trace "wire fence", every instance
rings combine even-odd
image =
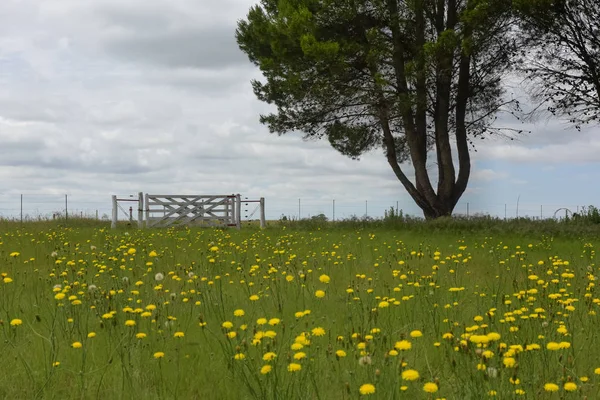
[[[324,218],[331,220],[339,220],[353,218],[381,218],[393,211],[396,215],[400,213],[416,217],[422,217],[422,211],[410,200],[366,200],[306,199],[302,198],[292,199],[270,199],[266,198],[266,212],[268,220],[285,218],[289,219]],[[481,203],[466,201],[462,201],[454,208],[454,215],[467,217],[488,216],[507,219],[524,218],[539,219],[562,218],[584,211],[586,206],[573,204],[499,203]],[[244,210],[252,211],[251,207]]]
[[[365,200],[356,199],[266,198],[266,216],[267,220],[325,218],[333,221],[354,218],[381,218],[392,211],[415,217],[421,217],[422,213],[410,199],[398,200],[389,199]],[[111,195],[83,194],[0,194],[0,218],[26,221],[77,218],[89,218],[109,221],[112,212]],[[454,208],[454,215],[467,217],[486,216],[508,219],[521,218],[541,219],[560,218],[586,211],[586,206],[573,204],[502,203],[472,202],[464,199]],[[134,220],[139,206],[136,201],[120,203],[118,214],[118,220],[128,220],[132,215]],[[257,203],[243,203],[247,197],[242,196],[242,220],[254,220],[259,218]],[[118,198],[137,200],[137,194],[118,195]]]
[[[85,218],[109,220],[111,209],[110,196],[100,196],[92,194],[0,194],[0,218],[4,219],[25,221],[40,220],[50,220],[76,218]]]

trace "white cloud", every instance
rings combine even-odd
[[[258,124],[258,116],[270,108],[254,99],[249,80],[260,76],[234,42],[236,21],[244,17],[255,0],[151,0],[87,0],[5,0],[0,3],[0,145],[3,151],[0,161],[0,214],[14,213],[19,193],[53,194],[56,205],[36,206],[40,210],[61,206],[61,195],[68,192],[83,208],[107,210],[111,193],[158,192],[228,193],[239,192],[249,196],[265,196],[273,210],[294,209],[295,198],[313,199],[313,212],[327,209],[333,198],[346,213],[361,213],[363,201],[370,200],[369,209],[380,213],[398,199],[402,208],[417,211],[379,151],[365,155],[358,163],[340,155],[325,142],[305,142],[295,135],[277,137]],[[535,126],[547,132],[522,137],[513,142],[484,141],[473,156],[476,161],[497,160],[522,163],[597,162],[600,146],[590,130],[580,134],[565,131],[565,127],[550,123]],[[510,179],[501,167],[474,169],[472,178],[476,184]],[[470,188],[468,193],[481,194],[481,186]]]
[[[508,177],[508,174],[504,172],[498,172],[491,169],[475,169],[471,175],[471,179],[474,181],[493,181],[505,179]]]

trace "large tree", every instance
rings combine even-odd
[[[583,123],[600,122],[600,0],[515,0],[515,4],[520,14],[523,37],[527,43],[528,52],[524,54],[521,69],[531,81],[530,89],[535,99],[548,106],[548,110],[557,115],[566,117],[579,127]]]
[[[276,106],[276,113],[260,117],[273,133],[303,132],[306,138],[327,138],[332,147],[355,159],[365,152],[377,148],[382,148],[392,170],[427,218],[450,215],[467,186],[471,170],[470,147],[472,138],[494,130],[490,127],[498,110],[505,104],[501,82],[510,65],[515,46],[512,39],[513,25],[510,0],[264,0],[250,10],[247,19],[239,22],[236,35],[239,46],[260,69],[265,79],[253,82],[254,92],[260,100]],[[409,161],[414,171],[414,183],[400,166]],[[430,174],[427,161],[435,160],[438,168]]]

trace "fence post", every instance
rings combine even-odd
[[[146,193],[144,199],[144,204],[146,216],[145,226],[148,227],[150,226],[150,212],[149,197],[148,193]]]
[[[335,199],[333,199],[333,215],[332,220],[335,221]]]
[[[469,217],[469,202],[467,202],[466,207],[466,214],[468,220]]]
[[[265,207],[265,201],[264,197],[261,197],[260,200],[260,228],[265,228],[266,226]]]
[[[112,214],[111,229],[116,229],[117,225],[118,213],[117,195],[112,195]]]
[[[139,229],[143,229],[144,227],[143,223],[144,197],[142,192],[138,192],[138,227]]]
[[[298,220],[302,219],[301,218],[301,200],[299,197],[298,202]]]
[[[65,194],[65,222],[68,222],[68,196],[69,195]]]
[[[237,229],[241,229],[241,195],[238,193],[236,196],[236,212],[235,210],[236,218],[236,225]]]

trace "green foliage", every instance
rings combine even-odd
[[[261,70],[266,82],[253,81],[254,91],[259,99],[277,107],[277,113],[261,117],[261,121],[269,126],[272,132],[282,133],[300,131],[313,138],[332,137],[330,141],[337,150],[353,158],[375,147],[383,146],[380,115],[381,107],[386,109],[395,136],[403,138],[404,132],[399,110],[404,107],[415,108],[414,89],[417,72],[429,74],[429,71],[419,71],[418,54],[428,54],[430,59],[425,68],[435,69],[435,54],[446,53],[455,56],[467,45],[471,52],[483,53],[484,49],[474,46],[478,40],[464,31],[481,30],[501,13],[496,6],[492,11],[486,1],[469,1],[470,6],[457,9],[463,25],[455,29],[449,28],[428,35],[422,49],[415,43],[414,10],[418,2],[400,2],[399,16],[402,20],[402,39],[405,43],[405,70],[410,91],[400,93],[393,70],[393,47],[389,35],[390,15],[385,1],[334,1],[319,2],[307,0],[273,2],[264,0],[250,11],[246,20],[240,21],[236,34],[240,47]],[[488,95],[498,92],[485,90],[485,85],[482,81],[478,88]]]
[[[495,132],[490,126],[497,111],[506,103],[502,96],[501,78],[510,68],[514,48],[510,35],[510,0],[472,0],[461,2],[448,1],[434,2],[422,0],[341,0],[337,1],[295,0],[265,0],[251,9],[246,19],[239,22],[236,37],[241,50],[261,69],[264,79],[251,82],[257,98],[276,107],[276,112],[259,117],[272,133],[302,132],[306,139],[327,139],[334,149],[354,159],[371,150],[381,149],[396,176],[428,217],[448,215],[466,188],[470,171],[469,138]],[[434,147],[438,158],[438,193],[426,168],[428,154]],[[409,180],[399,164],[410,160],[415,170],[415,184]],[[452,141],[461,158],[458,176],[453,165]]]
[[[596,0],[537,0],[533,1],[515,0],[515,9],[520,19],[521,40],[526,46],[527,51],[523,54],[519,70],[532,84],[527,88],[538,108],[545,107],[552,114],[565,118],[579,130],[583,124],[600,123],[600,3]]]

